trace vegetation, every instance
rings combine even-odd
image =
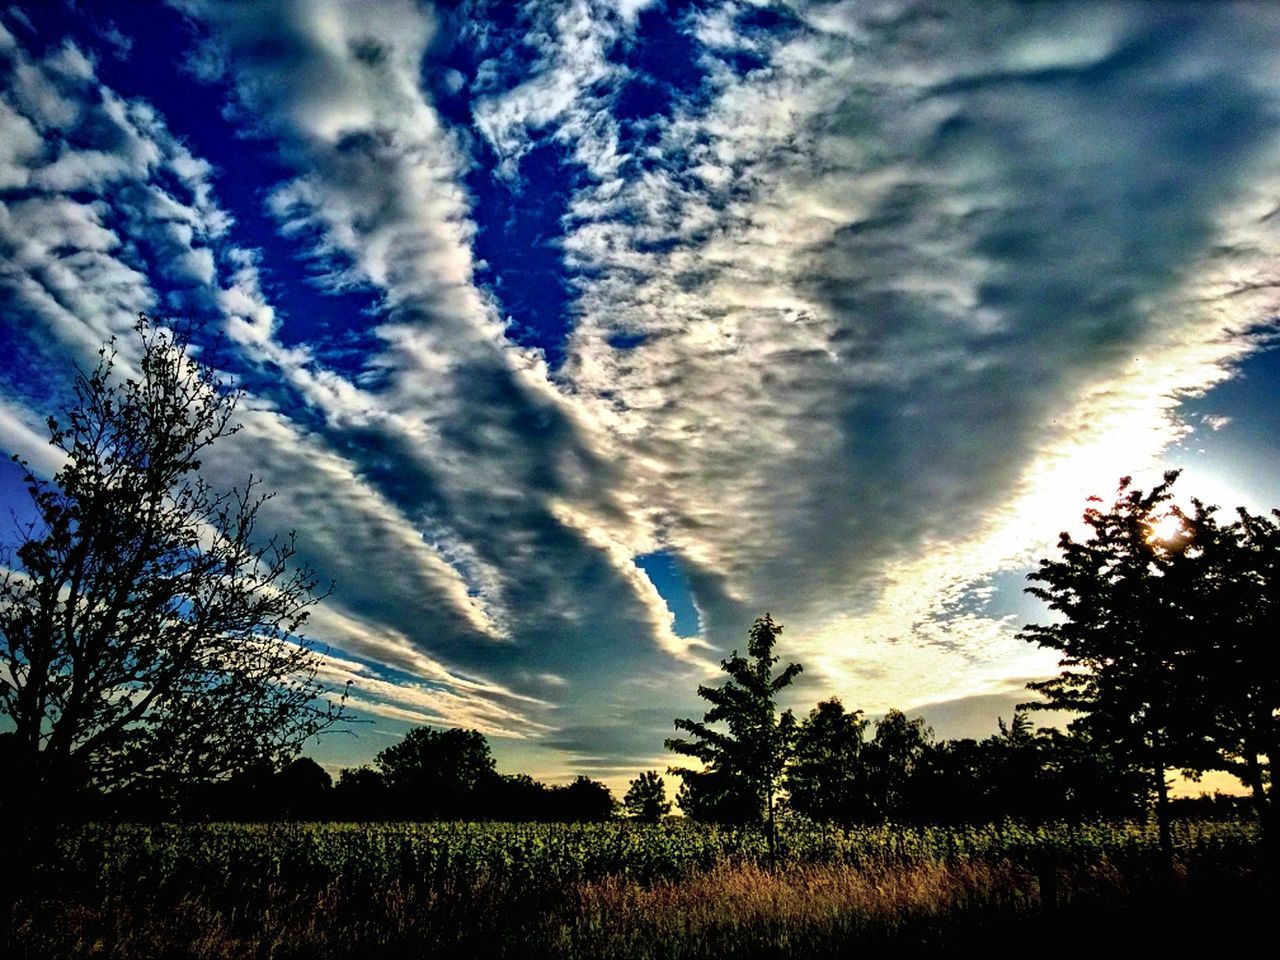
[[[1237,823],[1174,825],[1177,873],[1162,872],[1156,833],[1145,825],[953,828],[880,826],[843,830],[787,821],[778,830],[781,864],[769,870],[770,848],[763,826],[725,826],[669,821],[659,825],[617,824],[570,826],[435,824],[252,826],[93,826],[70,830],[12,901],[0,950],[12,957],[106,956],[287,957],[423,956],[620,957],[828,956],[865,943],[941,944],[1009,938],[1071,920],[1100,921],[1124,911],[1130,923],[1140,909],[1181,908],[1175,934],[1183,940],[1198,929],[1219,931],[1225,896],[1239,909],[1268,894],[1251,888],[1255,830]]]
[[[671,811],[671,803],[667,801],[665,785],[658,771],[646,771],[630,782],[628,790],[623,799],[623,807],[627,815],[636,822],[657,823]]]
[[[143,315],[135,327],[141,345],[134,377],[119,378],[114,343],[102,348],[96,369],[75,379],[75,404],[48,422],[51,443],[66,459],[51,481],[42,480],[22,464],[36,517],[0,561],[0,710],[14,726],[0,746],[10,785],[2,799],[26,818],[53,818],[75,811],[88,791],[108,791],[127,805],[129,794],[165,795],[177,801],[190,788],[260,764],[287,761],[310,738],[342,716],[316,680],[318,657],[298,634],[316,597],[310,571],[293,567],[294,540],[260,537],[256,520],[264,500],[253,478],[231,492],[215,493],[198,472],[208,447],[238,429],[232,421],[238,398],[208,365],[194,358],[185,337],[156,327]]]
[[[677,718],[675,728],[689,732],[693,739],[674,738],[664,741],[668,750],[700,760],[705,768],[701,771],[673,767],[670,771],[683,779],[678,801],[686,814],[696,819],[742,822],[765,821],[772,837],[776,798],[793,751],[797,725],[790,709],[777,714],[776,695],[793,681],[803,667],[791,662],[775,676],[773,670],[779,659],[772,651],[783,628],[767,614],[755,621],[749,632],[747,658],[740,656],[736,650],[720,666],[730,676],[721,687],[698,686],[698,695],[712,703],[702,722]],[[713,724],[724,724],[727,732],[713,728]]]
[[[1107,751],[1115,762],[1148,777],[1166,851],[1170,850],[1167,771],[1180,768],[1194,774],[1213,769],[1232,770],[1251,788],[1260,820],[1276,834],[1274,758],[1280,751],[1280,683],[1274,669],[1274,631],[1280,617],[1280,529],[1274,521],[1239,510],[1236,523],[1223,527],[1215,519],[1216,508],[1194,499],[1191,515],[1171,503],[1175,470],[1148,493],[1133,487],[1128,477],[1121,480],[1115,502],[1106,509],[1091,506],[1083,516],[1090,535],[1081,542],[1064,533],[1060,540],[1061,558],[1046,558],[1028,578],[1042,585],[1028,589],[1059,615],[1052,623],[1024,627],[1023,638],[1061,651],[1063,672],[1049,680],[1028,685],[1046,699],[1031,706],[1070,710],[1077,714],[1070,727]]]
[[[498,772],[485,737],[476,730],[419,728],[336,781],[298,748],[344,715],[316,681],[318,656],[298,633],[317,598],[311,572],[293,567],[293,540],[257,538],[258,484],[216,494],[197,473],[205,450],[230,432],[237,399],[183,339],[140,319],[138,375],[121,379],[109,344],[94,371],[76,379],[76,404],[48,427],[66,462],[50,482],[25,473],[37,516],[0,571],[0,708],[14,729],[0,738],[9,786],[0,796],[17,836],[13,869],[0,873],[5,956],[346,956],[460,953],[487,956],[812,956],[876,942],[951,944],[1000,924],[1026,939],[1071,913],[1088,922],[1147,904],[1153,922],[1175,908],[1213,928],[1212,911],[1273,890],[1280,837],[1273,768],[1280,746],[1280,684],[1272,665],[1280,579],[1280,524],[1243,510],[1227,525],[1199,500],[1186,512],[1172,503],[1173,472],[1148,493],[1122,479],[1115,503],[1086,510],[1087,539],[1061,535],[1059,557],[1042,559],[1028,589],[1055,613],[1020,636],[1061,652],[1061,674],[1029,685],[1043,700],[1023,706],[1073,711],[1068,729],[1034,729],[1022,707],[988,739],[937,740],[923,719],[892,709],[874,722],[832,697],[799,720],[777,702],[803,668],[776,655],[781,626],[766,613],[751,625],[746,652],[722,660],[723,684],[697,689],[710,706],[701,720],[677,719],[667,748],[702,765],[676,769],[683,822],[675,821],[658,771],[637,775],[619,806],[606,785],[582,775],[558,787]],[[1169,771],[1229,770],[1246,783],[1261,832],[1231,799],[1202,799],[1184,825],[1168,792]],[[1254,849],[1259,835],[1274,846],[1264,871]]]

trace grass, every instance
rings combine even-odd
[[[135,828],[96,829],[60,846],[62,862],[43,864],[32,882],[10,899],[0,954],[13,957],[209,958],[540,957],[601,958],[836,957],[856,948],[907,945],[933,949],[1086,940],[1105,927],[1104,945],[1184,950],[1198,939],[1235,937],[1250,925],[1261,929],[1275,890],[1261,882],[1250,832],[1205,829],[1194,843],[1184,836],[1173,870],[1160,860],[1144,829],[1110,827],[1111,844],[1095,829],[1079,831],[1088,841],[1073,846],[1069,828],[1025,836],[1001,849],[967,850],[963,833],[952,837],[949,853],[919,832],[880,834],[882,849],[831,846],[827,857],[794,857],[772,870],[732,837],[683,825],[677,831],[644,831],[638,840],[702,850],[707,837],[724,841],[723,856],[665,871],[627,872],[590,864],[590,841],[614,851],[622,834],[608,829],[545,828],[544,841],[563,833],[575,843],[540,847],[550,869],[539,875],[516,857],[504,869],[491,862],[497,840],[531,836],[501,829],[346,827],[338,869],[313,869],[326,845],[317,844],[311,861],[297,859],[299,839],[323,834],[324,826],[276,832],[230,826],[211,832],[189,827],[161,831],[159,845],[139,845]],[[445,858],[423,875],[393,839],[437,840],[453,835],[471,839],[471,870]],[[88,850],[105,851],[129,864],[168,866],[124,880],[124,866],[90,875]],[[252,863],[231,855],[255,849],[287,866],[265,875]],[[380,849],[385,862],[360,868],[354,851]],[[206,843],[210,836],[252,841],[244,847]],[[576,869],[562,859],[574,848],[583,856]],[[111,844],[122,839],[133,846],[119,851]],[[900,855],[888,856],[891,836]]]

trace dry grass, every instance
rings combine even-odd
[[[1202,883],[1184,873],[1154,875],[1123,871],[1107,863],[1039,876],[1024,867],[1005,862],[918,865],[870,871],[843,865],[797,865],[774,871],[751,865],[723,865],[676,880],[648,884],[611,877],[560,888],[522,889],[494,880],[423,890],[396,883],[375,893],[353,894],[332,883],[309,893],[274,888],[251,902],[111,898],[92,905],[54,898],[16,905],[0,953],[15,957],[199,958],[205,960],[252,958],[500,957],[641,958],[815,957],[844,956],[852,947],[877,945],[945,947],[1025,943],[1027,938],[1069,934],[1093,924],[1109,923],[1108,944],[1128,931],[1149,947],[1149,930],[1178,918],[1177,943],[1185,947],[1197,916],[1209,930],[1229,908],[1237,919],[1251,909],[1239,899],[1250,883],[1248,876],[1205,878]]]

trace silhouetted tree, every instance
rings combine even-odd
[[[911,811],[912,782],[920,769],[932,740],[932,731],[921,718],[910,719],[900,710],[890,709],[885,716],[876,722],[876,733],[871,743],[866,746],[865,759],[868,770],[871,805],[880,819],[895,820],[907,819]]]
[[[400,742],[377,753],[375,762],[388,787],[388,796],[393,814],[410,819],[461,819],[474,817],[498,777],[486,738],[476,730],[456,728],[439,731],[424,726],[410,730]]]
[[[294,539],[261,538],[255,524],[263,497],[254,478],[227,493],[215,493],[200,475],[201,458],[218,439],[235,432],[233,416],[239,394],[228,389],[212,367],[192,357],[185,335],[168,332],[141,316],[135,328],[141,345],[133,377],[119,378],[114,343],[102,347],[96,369],[75,379],[75,404],[48,422],[51,442],[66,458],[50,482],[38,477],[20,460],[37,518],[0,559],[0,709],[14,725],[6,801],[27,804],[28,814],[45,818],[76,812],[84,797],[100,791],[180,798],[187,789],[265,764],[274,768],[342,715],[316,679],[319,657],[298,633],[316,596],[311,572],[292,566]]]
[[[1238,508],[1236,521],[1223,527],[1215,517],[1216,508],[1194,499],[1192,514],[1180,514],[1188,547],[1181,554],[1175,586],[1192,612],[1194,635],[1184,672],[1184,702],[1192,713],[1201,751],[1186,765],[1196,772],[1217,768],[1234,774],[1250,789],[1252,800],[1274,854],[1280,851],[1280,818],[1277,813],[1275,763],[1280,753],[1280,671],[1276,670],[1276,639],[1280,621],[1280,523],[1280,510],[1267,517]]]
[[[385,819],[389,813],[389,791],[386,780],[381,773],[367,766],[342,770],[333,789],[331,810],[336,819],[355,822]]]
[[[685,816],[694,821],[730,824],[747,824],[760,822],[760,803],[750,784],[740,778],[719,769],[707,769],[701,771],[687,770],[679,774],[680,782],[676,796],[676,803]],[[667,772],[677,772],[674,768]]]
[[[1064,532],[1059,539],[1060,559],[1043,559],[1028,579],[1044,585],[1026,588],[1060,616],[1051,623],[1023,627],[1022,638],[1061,651],[1063,672],[1055,678],[1027,685],[1046,699],[1030,706],[1074,711],[1081,715],[1071,724],[1107,746],[1118,758],[1148,772],[1155,794],[1162,849],[1171,855],[1167,771],[1199,762],[1191,726],[1197,722],[1190,693],[1188,662],[1204,624],[1196,619],[1196,598],[1187,578],[1185,537],[1167,541],[1155,535],[1155,525],[1166,511],[1177,472],[1172,470],[1149,493],[1132,487],[1129,477],[1121,480],[1115,502],[1105,510],[1090,506],[1083,517],[1091,533],[1081,542]]]
[[[863,765],[864,738],[868,723],[859,709],[847,713],[838,697],[818,703],[799,726],[793,762],[787,769],[785,784],[791,808],[817,821],[838,822],[846,825],[868,819],[868,775]]]
[[[698,686],[698,695],[712,703],[702,722],[677,718],[675,728],[691,733],[692,739],[674,738],[664,741],[668,750],[701,760],[722,788],[721,797],[750,797],[754,803],[753,819],[767,822],[772,851],[776,839],[774,828],[775,800],[784,770],[793,752],[796,724],[790,709],[778,716],[774,702],[778,692],[791,683],[803,668],[791,662],[775,676],[773,669],[779,658],[772,653],[782,628],[767,613],[753,623],[749,633],[747,658],[741,657],[736,650],[720,666],[730,676],[721,687]],[[670,773],[706,786],[707,778],[687,769],[673,768]],[[728,728],[726,733],[711,726],[721,722]]]
[[[321,820],[329,818],[333,785],[332,776],[311,757],[300,757],[285,765],[271,780],[270,788],[273,795],[269,802],[270,815],[273,819],[300,820]]]
[[[579,775],[570,784],[553,787],[551,791],[552,819],[559,822],[600,822],[612,819],[616,812],[618,804],[608,787],[604,783]]]
[[[671,804],[666,798],[666,791],[663,779],[658,771],[646,771],[630,782],[623,800],[623,806],[627,815],[635,821],[657,823],[671,811]]]

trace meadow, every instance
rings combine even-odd
[[[1109,945],[1186,945],[1194,938],[1229,941],[1263,918],[1274,889],[1259,868],[1256,828],[1240,822],[1178,823],[1173,864],[1161,857],[1154,828],[1141,824],[958,827],[869,827],[846,830],[794,822],[783,826],[774,856],[761,830],[670,821],[660,824],[312,824],[90,825],[61,831],[38,866],[11,871],[2,955],[16,957],[573,957],[835,957],[856,946],[883,944],[941,947],[1018,942],[1045,936],[1075,937],[1106,924]]]

